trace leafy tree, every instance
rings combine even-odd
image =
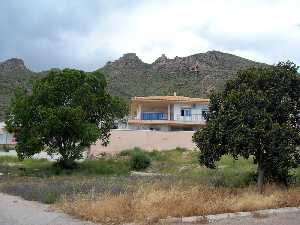
[[[45,150],[49,154],[58,153],[61,157],[58,164],[63,167],[71,167],[75,165],[74,161],[81,158],[84,150],[100,138],[105,146],[109,142],[110,130],[112,127],[115,119],[124,117],[126,110],[126,105],[119,99],[110,96],[106,90],[106,81],[104,77],[100,72],[86,73],[82,71],[71,69],[65,69],[63,70],[51,70],[47,76],[35,82],[31,92],[23,88],[17,89],[9,107],[7,117],[6,124],[9,132],[15,133],[17,143],[16,150],[20,159],[23,159]]]
[[[300,143],[300,80],[296,65],[290,62],[283,63],[281,62],[275,66],[271,66],[258,68],[252,68],[238,72],[236,78],[228,81],[223,92],[211,94],[207,127],[194,133],[193,140],[201,152],[199,158],[200,163],[210,168],[215,168],[215,161],[219,160],[221,156],[226,154],[231,155],[236,159],[240,156],[248,159],[251,155],[254,159],[254,163],[258,163],[258,186],[261,193],[265,178],[274,181],[288,183],[290,175],[290,168],[297,166],[297,162],[300,158],[300,152],[297,147]]]

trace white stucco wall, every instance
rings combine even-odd
[[[174,104],[174,112],[173,110],[174,116],[174,120],[182,120],[184,119],[179,115],[181,115],[181,108],[191,108],[191,114],[194,115],[196,114],[201,115],[201,117],[204,121],[204,118],[202,117],[202,111],[206,111],[208,108],[208,106],[204,104],[194,104],[194,108],[193,105],[189,105],[177,103],[178,104]],[[178,115],[181,117],[178,118],[177,114]]]

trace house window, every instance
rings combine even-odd
[[[191,108],[181,108],[181,116],[191,116]]]

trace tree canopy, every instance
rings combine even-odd
[[[51,70],[47,76],[35,82],[31,92],[23,88],[18,88],[11,102],[8,110],[6,123],[8,131],[14,133],[17,141],[16,150],[20,159],[31,156],[44,150],[49,154],[58,153],[61,157],[60,162],[63,167],[73,163],[75,159],[81,158],[84,150],[100,138],[105,146],[109,141],[110,131],[115,120],[123,117],[126,113],[126,106],[121,99],[110,96],[106,90],[106,81],[104,75],[99,72],[87,73],[73,69],[65,69],[63,70]]]
[[[201,151],[199,158],[200,163],[210,168],[215,168],[215,162],[219,160],[223,155],[231,155],[236,159],[240,156],[246,158],[253,157],[254,163],[258,163],[258,183],[261,191],[265,177],[270,180],[284,182],[286,185],[290,176],[290,168],[297,166],[297,162],[300,158],[300,152],[297,147],[300,143],[300,80],[296,65],[290,62],[284,63],[281,62],[275,66],[270,66],[246,69],[238,72],[236,77],[228,81],[225,85],[224,91],[212,94],[210,100],[209,112],[207,127],[202,130],[198,130],[193,136],[193,140]]]

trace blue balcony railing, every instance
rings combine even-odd
[[[142,120],[165,120],[167,119],[167,115],[165,113],[159,112],[142,112],[141,116]]]

